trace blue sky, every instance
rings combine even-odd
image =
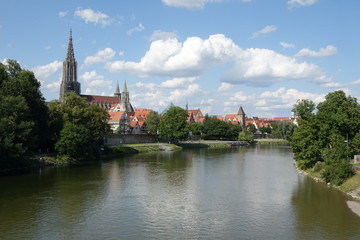
[[[2,1],[0,11],[0,61],[7,59],[17,59],[23,67],[32,70],[42,85],[41,89],[47,101],[58,98],[63,62],[65,58],[70,29],[72,29],[75,57],[78,63],[78,77],[83,94],[113,95],[117,81],[121,89],[126,79],[133,107],[150,108],[161,112],[171,102],[183,108],[188,101],[189,109],[200,108],[204,114],[219,115],[236,112],[241,104],[248,116],[270,117],[281,116],[291,116],[291,109],[297,99],[310,99],[317,103],[323,100],[326,94],[339,88],[352,96],[359,97],[360,79],[360,13],[360,0],[341,1],[337,0],[155,0],[90,1],[80,0],[74,1],[14,0]]]

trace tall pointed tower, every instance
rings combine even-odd
[[[238,111],[237,116],[236,116],[241,126],[245,126],[246,120],[246,115],[242,107],[241,105]]]
[[[121,95],[119,85],[117,81],[116,90],[114,94],[114,96],[119,98],[119,103],[120,101]]]
[[[124,83],[124,87],[122,93],[121,92],[120,104],[123,109],[126,109],[123,111],[130,112],[134,112],[134,110],[130,102],[129,93],[127,89],[126,80]]]
[[[67,92],[72,91],[73,91],[77,94],[80,95],[80,84],[77,80],[77,63],[74,56],[74,52],[72,40],[72,30],[70,30],[70,34],[67,53],[65,61],[63,63],[63,73],[62,80],[60,88],[60,101],[63,102]]]

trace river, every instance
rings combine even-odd
[[[0,239],[360,239],[360,218],[347,207],[346,202],[349,197],[333,188],[326,186],[298,173],[293,165],[293,156],[290,149],[284,146],[259,146],[251,148],[238,148],[218,150],[208,149],[200,149],[135,155],[78,166],[62,167],[49,167],[16,176],[0,176]]]

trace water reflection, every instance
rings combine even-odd
[[[292,199],[292,203],[296,212],[295,212],[297,236],[301,239],[359,239],[360,234],[360,230],[358,227],[360,224],[360,218],[352,212],[347,206],[346,201],[347,197],[334,188],[329,187],[323,183],[318,183],[308,177],[299,176],[297,185],[294,189]]]
[[[344,195],[321,184],[299,175],[294,168],[291,150],[285,147],[256,147],[224,150],[199,149],[177,152],[163,152],[152,154],[139,154],[79,167],[46,168],[39,172],[13,177],[0,177],[0,239],[174,239],[357,239],[360,235],[359,218],[347,208]]]

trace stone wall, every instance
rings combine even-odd
[[[105,144],[111,145],[118,144],[122,144],[147,143],[151,143],[159,141],[156,135],[140,134],[111,134],[113,135],[109,135],[105,136]]]

